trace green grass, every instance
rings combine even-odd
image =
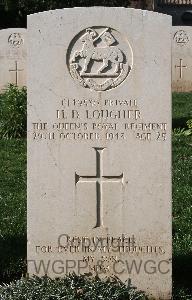
[[[7,86],[6,90],[1,91],[0,94],[0,138],[17,138],[26,137],[27,117],[27,91],[26,87],[24,87],[20,88],[12,84],[11,84]]]
[[[23,269],[23,260],[26,255],[26,139],[14,140],[0,140],[0,217],[0,281],[8,281],[13,278],[17,278],[20,276]]]
[[[188,137],[182,136],[173,137],[173,229],[174,253],[173,260],[175,289],[175,299],[181,300],[182,298],[187,300],[192,299],[192,286],[191,282],[192,274],[192,136]],[[176,297],[177,293],[179,297]],[[184,297],[181,297],[183,293]]]
[[[173,104],[172,108],[173,118],[173,128],[186,128],[187,126],[186,124],[187,120],[192,118],[192,94],[190,93],[173,93],[173,98],[172,102]]]
[[[25,273],[24,261],[26,257],[26,139],[18,140],[0,140],[0,217],[0,281],[7,282],[14,278],[19,278],[24,271]],[[173,243],[174,249],[173,268],[174,290],[174,300],[192,300],[192,239],[192,143],[192,136],[177,135],[173,135]],[[192,94],[173,94],[173,128],[186,127],[186,121],[192,117]]]

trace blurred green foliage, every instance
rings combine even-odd
[[[1,300],[51,300],[55,299],[72,300],[76,300],[80,299],[85,300],[130,300],[143,300],[147,299],[143,293],[136,290],[136,288],[132,286],[130,280],[129,280],[127,285],[122,283],[120,280],[116,279],[101,280],[97,277],[94,278],[82,275],[80,276],[73,274],[62,278],[53,280],[53,279],[47,277],[41,278],[35,277],[27,280],[22,278],[20,281],[14,282],[9,285],[0,286]]]
[[[19,88],[16,86],[12,84],[8,86],[6,90],[0,93],[0,138],[17,138],[26,136],[27,118],[27,92],[25,87]]]

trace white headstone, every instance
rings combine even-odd
[[[14,28],[12,29],[8,29],[0,30],[0,90],[6,87],[10,83],[20,86],[26,86],[26,58],[27,54],[26,43],[26,29],[22,28]]]
[[[192,92],[192,27],[190,26],[173,26],[172,35],[172,90],[178,92]]]
[[[28,21],[29,46],[28,69],[28,204],[28,274],[42,275],[46,273],[50,276],[57,277],[73,271],[77,273],[97,273],[101,276],[115,275],[124,281],[131,278],[134,285],[158,299],[171,299],[171,17],[152,12],[131,9],[94,7],[58,10],[30,15]]]

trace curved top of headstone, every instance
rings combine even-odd
[[[104,12],[104,11],[116,13],[117,12],[124,12],[136,15],[145,17],[146,16],[158,16],[167,19],[171,19],[173,18],[169,15],[157,12],[146,10],[130,8],[120,7],[115,7],[97,6],[94,6],[90,7],[81,7],[67,8],[51,10],[40,12],[28,15],[28,18],[30,18],[34,16],[40,16],[45,15],[43,16],[49,15],[65,13],[73,14],[74,13],[79,12],[79,10],[84,11],[89,11],[89,13],[93,13],[97,11]]]
[[[25,41],[27,33],[27,30],[24,28],[6,28],[8,29],[4,29],[0,30],[1,55],[2,55],[3,50],[2,50],[3,48],[12,47],[22,47],[25,45]]]
[[[0,32],[0,36],[4,36],[5,34],[5,36],[9,34],[19,33],[26,34],[27,30],[26,28],[8,28],[4,29],[1,29]]]
[[[7,31],[25,31],[28,29],[24,28],[4,28],[6,29],[1,29],[0,32]]]
[[[159,47],[163,50],[162,40],[164,35],[164,31],[168,32],[169,28],[172,24],[172,17],[164,14],[145,10],[139,10],[131,8],[115,7],[80,7],[76,8],[59,9],[41,12],[28,16],[28,29],[30,33],[29,40],[29,48],[36,57],[37,64],[42,64],[42,60],[37,45],[40,46],[40,51],[44,51],[44,59],[49,60],[46,64],[48,73],[53,71],[48,70],[48,66],[54,64],[60,59],[63,65],[62,69],[59,69],[57,76],[61,79],[59,72],[64,72],[65,76],[65,80],[69,80],[68,85],[73,79],[77,86],[96,91],[106,91],[113,90],[118,87],[129,77],[133,78],[132,74],[135,69],[135,63],[138,55],[142,55],[142,45],[146,44],[150,49],[149,53],[152,51],[154,36],[157,36],[159,41]],[[139,43],[138,54],[135,45]],[[62,54],[66,51],[66,55]],[[171,32],[169,33],[171,38]],[[140,69],[138,64],[136,65]]]

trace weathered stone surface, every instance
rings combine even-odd
[[[182,92],[191,92],[192,90],[192,27],[188,26],[173,26],[172,37],[172,89],[173,91]]]
[[[23,86],[26,85],[26,51],[27,53],[26,44],[26,29],[22,28],[13,28],[9,29],[0,30],[0,89],[4,88],[10,83],[15,84],[19,86]]]
[[[47,274],[54,277],[61,276],[69,272],[84,273],[98,273],[102,276],[116,275],[123,280],[131,278],[134,285],[158,299],[171,299],[171,18],[165,15],[140,10],[117,8],[98,8],[81,8],[50,11],[29,16],[28,23],[29,45],[28,70],[28,240],[28,274]]]

